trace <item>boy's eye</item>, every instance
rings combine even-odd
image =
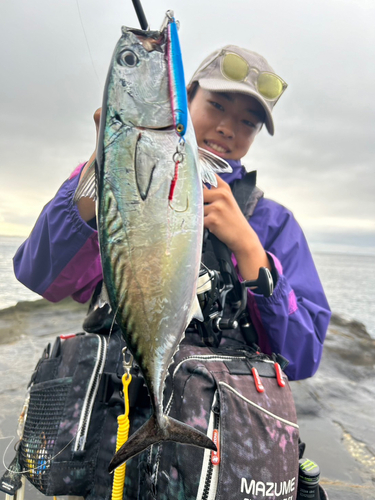
[[[252,121],[247,120],[243,120],[243,123],[248,126],[252,128],[255,128],[256,127],[256,123],[255,125]]]
[[[217,102],[213,101],[209,101],[210,104],[217,109],[221,111],[224,111],[224,107],[220,104]]]

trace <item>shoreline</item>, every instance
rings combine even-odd
[[[70,331],[75,332],[82,331],[82,323],[88,308],[88,303],[84,304],[80,304],[76,302],[71,298],[67,298],[58,303],[51,303],[44,299],[32,301],[22,301],[13,306],[0,310],[0,345],[5,344],[12,343],[26,335],[39,337],[43,336],[56,335]]]
[[[42,298],[41,299],[20,301],[16,304],[2,309],[0,309],[0,344],[12,342],[22,334],[18,332],[7,339],[9,332],[9,328],[13,324],[16,326],[23,326],[25,330],[23,334],[35,334],[42,337],[43,332],[37,333],[37,328],[32,324],[31,319],[38,321],[38,312],[43,319],[49,318],[51,323],[52,329],[44,333],[48,335],[56,331],[64,331],[69,328],[71,324],[75,325],[78,318],[82,322],[86,314],[89,302],[81,304],[69,297],[59,302],[55,303],[50,302]],[[333,311],[329,327],[337,327],[346,328],[362,338],[374,339],[367,330],[365,324],[357,320],[348,318]],[[65,314],[69,315],[64,318],[66,322],[60,321]],[[45,323],[42,328],[47,328],[49,324]]]

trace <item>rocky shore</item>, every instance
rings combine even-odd
[[[321,364],[317,373],[310,379],[291,383],[296,402],[301,438],[306,444],[305,456],[317,462],[322,470],[322,484],[328,493],[330,500],[375,500],[375,434],[374,413],[375,391],[375,340],[368,335],[362,323],[346,321],[339,316],[333,315],[326,340]]]
[[[306,443],[305,456],[318,463],[321,469],[322,483],[328,494],[330,500],[375,500],[375,437],[374,412],[375,390],[375,340],[370,337],[361,323],[347,321],[333,314],[320,367],[314,378],[292,383],[299,419],[301,439]],[[14,456],[13,448],[14,442],[7,448],[11,440],[8,436],[15,436],[17,418],[24,400],[25,389],[33,369],[45,345],[60,334],[80,331],[87,305],[82,306],[68,299],[58,304],[52,304],[42,300],[34,302],[22,302],[11,308],[0,310],[0,372],[1,376],[0,395],[0,452],[7,465]],[[28,485],[26,498],[33,499],[47,498]],[[1,465],[0,474],[5,469]]]

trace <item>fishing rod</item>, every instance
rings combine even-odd
[[[140,0],[132,0],[133,5],[134,7],[142,30],[149,30],[149,26],[142,7]]]

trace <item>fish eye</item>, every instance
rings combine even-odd
[[[118,63],[123,66],[134,67],[138,64],[139,60],[135,53],[130,50],[126,50],[119,54],[118,59]]]

